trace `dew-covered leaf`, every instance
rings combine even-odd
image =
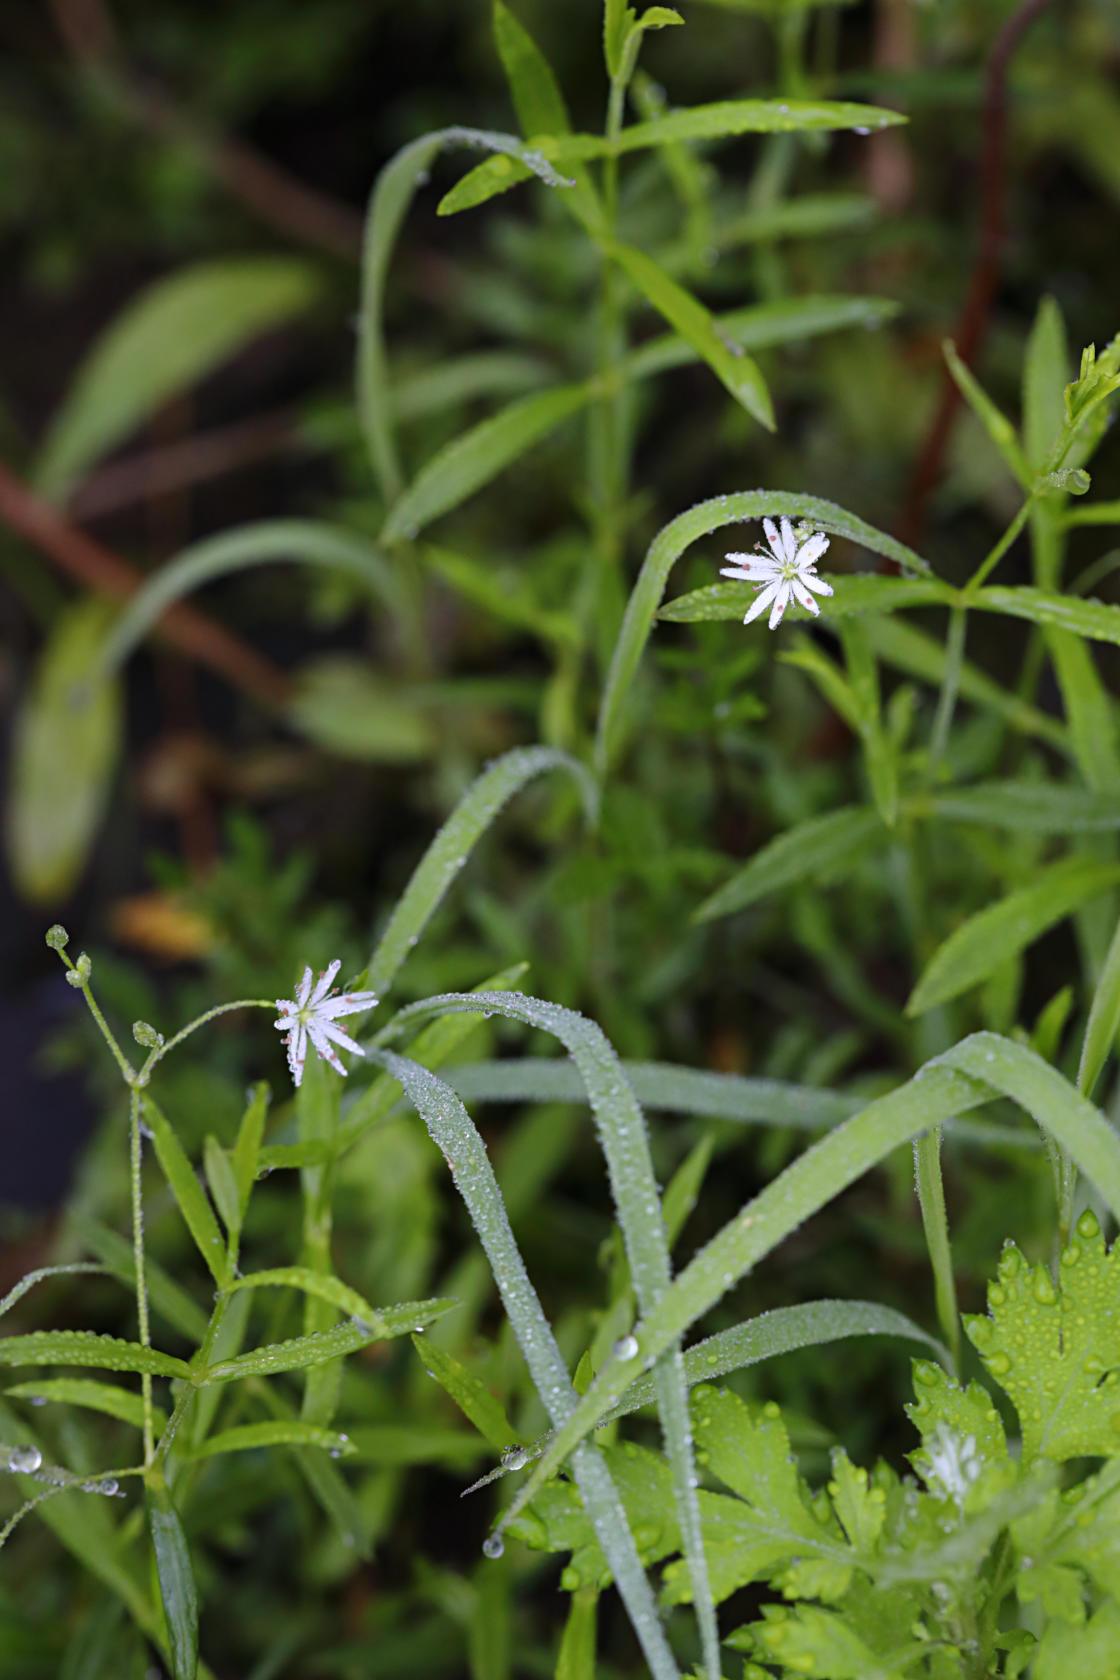
[[[144,1425],[144,1410],[142,1397],[118,1385],[80,1378],[53,1378],[28,1381],[7,1387],[4,1391],[9,1397],[76,1406],[109,1415],[140,1430]],[[166,1423],[166,1415],[161,1408],[152,1407],[157,1432]]]
[[[145,1121],[151,1132],[156,1154],[172,1195],[201,1255],[220,1289],[228,1282],[230,1266],[225,1244],[209,1200],[172,1126],[149,1093],[145,1092],[142,1098]]]
[[[54,1330],[0,1338],[0,1364],[56,1364],[85,1366],[182,1378],[190,1375],[190,1368],[183,1360],[137,1343],[89,1331]]]
[[[988,1287],[989,1314],[966,1317],[965,1329],[990,1374],[1015,1404],[1022,1432],[1024,1463],[1042,1457],[1061,1462],[1074,1457],[1115,1456],[1120,1446],[1120,1246],[1107,1249],[1095,1215],[1086,1210],[1061,1256],[1056,1284],[1043,1262],[1032,1267],[1013,1243],[1003,1251],[997,1281]]]
[[[148,1519],[155,1557],[158,1584],[164,1612],[171,1662],[172,1680],[195,1680],[198,1661],[198,1602],[189,1549],[181,1521],[166,1489],[149,1488],[146,1495]]]
[[[500,1403],[485,1384],[457,1360],[426,1337],[413,1335],[412,1344],[424,1367],[495,1450],[501,1452],[517,1443],[517,1438]]]
[[[296,1419],[262,1421],[217,1432],[192,1449],[181,1453],[184,1458],[193,1461],[234,1452],[277,1446],[313,1447],[328,1451],[334,1458],[352,1455],[356,1450],[346,1433]]]

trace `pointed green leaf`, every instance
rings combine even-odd
[[[888,835],[877,812],[869,807],[847,807],[803,822],[767,844],[694,912],[694,920],[706,921],[741,910],[767,894],[806,879],[834,880],[842,877],[866,855],[886,842]]]
[[[407,686],[370,668],[369,659],[337,652],[305,661],[295,674],[294,688],[284,714],[287,725],[329,753],[364,763],[392,765],[417,763],[433,755],[439,740],[430,709],[413,697]]]
[[[89,1331],[60,1330],[39,1332],[0,1338],[0,1364],[64,1364],[176,1377],[188,1377],[191,1368],[183,1360],[143,1345]]]
[[[483,1382],[459,1362],[424,1336],[412,1335],[412,1345],[428,1373],[445,1391],[491,1446],[499,1453],[516,1444],[518,1439],[509,1422],[502,1406]]]
[[[987,395],[959,354],[950,340],[944,340],[942,349],[953,380],[975,414],[1009,470],[1023,488],[1030,490],[1034,476],[1021,448],[1013,426]]]
[[[1077,1079],[1078,1090],[1090,1098],[1100,1073],[1109,1057],[1114,1052],[1120,1030],[1120,924],[1111,942],[1093,998],[1082,1047]]]
[[[1120,880],[1120,866],[1074,857],[1041,869],[1032,883],[970,917],[941,946],[925,968],[906,1006],[907,1015],[916,1015],[950,999],[985,978],[1025,948],[1044,931]]]
[[[535,775],[551,769],[566,769],[575,780],[589,818],[593,820],[597,805],[597,788],[582,764],[555,748],[515,748],[492,763],[473,783],[429,846],[400,897],[370,961],[366,985],[383,997],[404,959],[467,860],[472,848],[513,794]]]
[[[224,1288],[229,1278],[230,1267],[225,1245],[210,1203],[182,1146],[170,1123],[146,1090],[142,1097],[145,1120],[151,1131],[156,1154],[178,1208],[206,1264],[219,1288]]]
[[[229,1291],[263,1287],[287,1287],[296,1289],[332,1305],[361,1322],[363,1327],[388,1337],[433,1321],[456,1304],[451,1300],[435,1299],[398,1304],[386,1309],[375,1308],[358,1292],[333,1275],[316,1271],[304,1266],[290,1266],[249,1273],[230,1284]]]
[[[654,121],[625,126],[614,144],[599,136],[579,133],[552,139],[543,147],[549,159],[560,164],[603,156],[614,150],[620,154],[674,142],[724,139],[746,134],[798,133],[819,131],[862,130],[878,131],[907,121],[901,113],[884,108],[844,102],[743,100],[713,103],[671,111]]]
[[[1060,308],[1052,296],[1041,299],[1028,340],[1023,372],[1023,438],[1027,459],[1036,471],[1042,470],[1049,459],[1062,431],[1065,419],[1064,390],[1069,377],[1069,356],[1064,324]]]
[[[497,154],[478,164],[459,180],[440,200],[436,208],[437,215],[444,218],[476,208],[518,185],[533,178],[533,171],[522,161],[506,154]]]
[[[236,1380],[246,1376],[275,1374],[286,1371],[307,1369],[340,1357],[372,1343],[408,1333],[420,1325],[432,1322],[457,1304],[452,1300],[433,1300],[419,1303],[407,1303],[377,1311],[372,1321],[357,1320],[317,1333],[262,1346],[231,1359],[191,1371],[192,1380],[200,1386]]]
[[[714,329],[722,340],[736,344],[746,352],[774,345],[799,344],[811,337],[836,330],[859,327],[874,329],[897,314],[897,306],[891,300],[869,297],[810,294],[763,303],[712,317]],[[628,355],[621,371],[630,379],[645,378],[699,359],[699,352],[675,333],[649,339]]]
[[[591,394],[589,384],[558,387],[522,398],[459,436],[430,459],[390,510],[380,537],[386,544],[415,536],[419,530],[455,507],[502,472],[532,446],[585,405]]]
[[[120,746],[121,708],[118,684],[106,679],[99,669],[99,651],[115,611],[101,599],[87,599],[66,610],[53,626],[15,720],[4,837],[13,879],[21,895],[37,904],[65,899],[79,880],[106,806]]]
[[[241,1120],[231,1159],[239,1201],[240,1212],[243,1219],[255,1181],[263,1136],[271,1096],[270,1087],[262,1080],[252,1088],[252,1094]]]
[[[493,15],[494,36],[513,99],[522,133],[527,139],[542,134],[562,134],[569,130],[570,124],[564,99],[551,67],[528,32],[512,12],[499,0],[494,0]]]
[[[735,341],[723,337],[709,311],[643,252],[620,244],[610,248],[610,253],[645,297],[711,368],[734,398],[767,429],[774,429],[773,408],[765,382],[757,365]]]
[[[1047,834],[1109,831],[1120,827],[1120,791],[1100,794],[1079,786],[1054,781],[1036,782],[1007,780],[951,789],[907,802],[907,808],[913,815],[983,823],[1015,830]]]
[[[258,1422],[221,1431],[209,1437],[199,1445],[180,1455],[191,1462],[228,1453],[277,1446],[315,1447],[327,1451],[335,1458],[350,1455],[356,1450],[346,1434],[297,1419]]]
[[[1083,639],[1067,631],[1051,628],[1046,631],[1046,643],[1058,679],[1077,764],[1089,788],[1101,793],[1120,789],[1120,753],[1117,748],[1114,703],[1101,681],[1090,650]]]
[[[596,1680],[596,1650],[598,1589],[584,1585],[573,1592],[557,1658],[555,1680]]]
[[[212,1134],[207,1134],[204,1143],[203,1157],[207,1182],[212,1199],[231,1238],[235,1240],[240,1230],[241,1220],[240,1193],[229,1154]]]
[[[144,1408],[141,1396],[118,1385],[80,1378],[56,1378],[22,1382],[4,1389],[7,1396],[78,1406],[112,1416],[140,1430],[144,1425]],[[165,1426],[166,1414],[159,1408],[153,1408],[157,1430]]]
[[[195,1680],[198,1660],[198,1603],[189,1550],[181,1522],[166,1490],[149,1488],[146,1495],[148,1519],[156,1561],[158,1583],[165,1617],[173,1680]]]
[[[34,475],[38,490],[59,501],[95,461],[107,454],[172,397],[192,387],[251,340],[305,311],[319,294],[319,276],[311,265],[291,258],[255,257],[198,263],[153,283],[127,304],[90,348],[52,425]]]
[[[983,610],[1001,612],[1044,626],[1067,630],[1078,636],[1120,645],[1120,606],[1028,587],[1015,588],[990,586],[969,597],[969,606]]]

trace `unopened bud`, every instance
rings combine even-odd
[[[132,1030],[134,1040],[143,1047],[150,1049],[160,1048],[164,1042],[164,1036],[147,1022],[139,1020],[133,1023]]]
[[[66,929],[59,924],[54,924],[48,930],[45,936],[45,941],[48,947],[60,952],[69,944],[69,935]]]
[[[76,988],[81,988],[88,982],[92,967],[91,960],[84,951],[78,958],[73,969],[67,972],[66,978],[69,983]]]

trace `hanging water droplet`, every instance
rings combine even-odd
[[[500,1535],[494,1534],[487,1537],[482,1546],[482,1552],[489,1559],[496,1560],[504,1555],[504,1543]]]
[[[520,1470],[529,1460],[529,1453],[524,1447],[517,1445],[506,1448],[501,1457],[501,1465],[508,1470]]]
[[[97,1491],[106,1496],[115,1496],[118,1492],[119,1484],[115,1478],[109,1477],[103,1479],[97,1486]]]
[[[613,1345],[612,1352],[615,1358],[623,1362],[628,1361],[636,1357],[639,1351],[639,1344],[637,1338],[630,1333],[618,1339]]]
[[[871,133],[871,129],[866,126],[856,126],[853,131],[856,135],[866,136]]]
[[[39,1449],[33,1445],[25,1444],[9,1449],[9,1468],[18,1473],[32,1473],[38,1470],[42,1463],[42,1455]]]

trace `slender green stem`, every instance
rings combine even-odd
[[[960,1324],[952,1262],[941,1168],[942,1127],[938,1125],[916,1140],[914,1147],[917,1190],[925,1235],[933,1273],[937,1316],[946,1343],[952,1355],[955,1369],[960,1369]]]
[[[119,1068],[126,1083],[132,1085],[136,1077],[136,1073],[131,1064],[124,1055],[93,996],[87,974],[83,975],[78,986],[88,1008]],[[72,975],[82,973],[81,969],[71,961],[64,951],[60,951],[60,956]]]
[[[212,1008],[190,1022],[169,1040],[153,1049],[140,1071],[135,1077],[135,1082],[138,1087],[146,1085],[156,1064],[200,1027],[216,1017],[238,1009],[255,1007],[276,1010],[276,1000],[255,998],[237,1000]]]
[[[1025,526],[1032,510],[1034,499],[1033,494],[1023,505],[1004,533],[981,563],[963,591],[965,598],[976,593]]]
[[[142,1146],[140,1126],[140,1098],[138,1090],[133,1088],[130,1093],[130,1178],[132,1213],[134,1269],[139,1337],[142,1347],[151,1346],[143,1226],[142,1177]],[[154,1458],[154,1429],[151,1374],[146,1372],[141,1375],[143,1416],[144,1458],[145,1466],[150,1466]]]
[[[183,1382],[166,1426],[161,1436],[153,1467],[160,1475],[176,1434],[201,1390],[192,1382]],[[203,1367],[210,1363],[210,1357],[229,1305],[229,1293],[220,1289],[215,1296],[215,1301],[205,1335],[193,1362]]]

